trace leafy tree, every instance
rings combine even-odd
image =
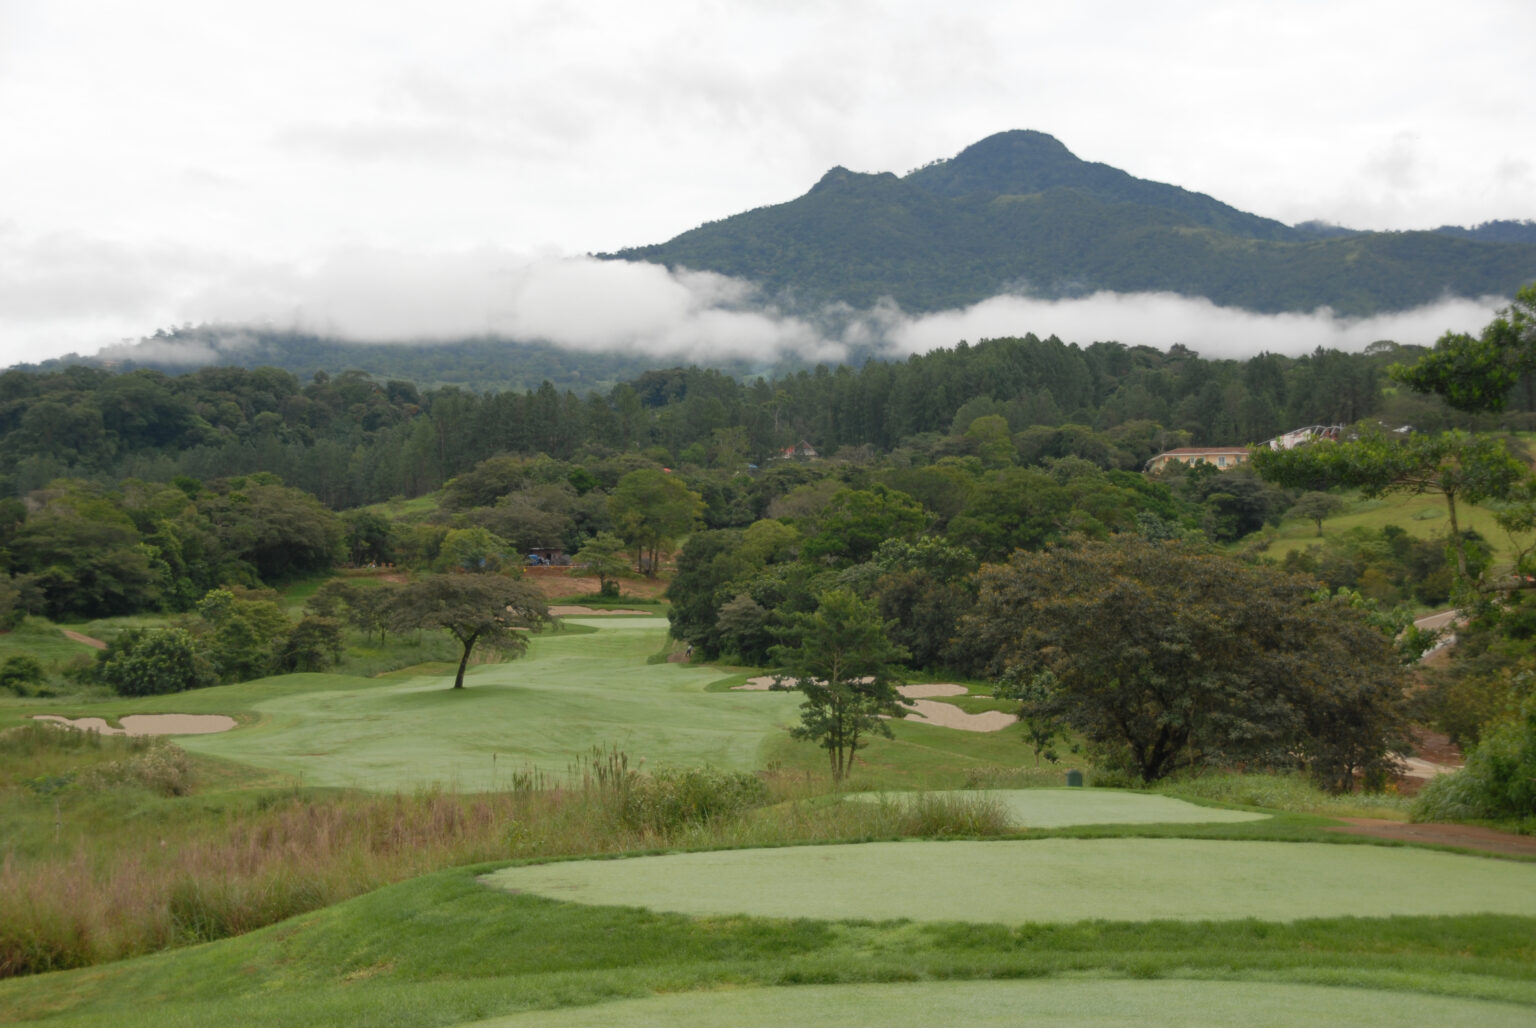
[[[159,630],[131,629],[120,634],[98,658],[97,676],[121,696],[140,696],[167,694],[214,684],[218,680],[213,668],[202,654],[194,637],[184,628],[168,628]]]
[[[878,484],[867,490],[844,489],[838,492],[818,518],[818,531],[803,542],[802,558],[842,564],[861,563],[871,558],[882,542],[889,539],[915,539],[929,520],[919,503],[900,492]]]
[[[617,597],[621,593],[617,578],[629,569],[622,539],[612,533],[603,532],[589,539],[585,544],[572,558],[573,564],[584,567],[598,578],[600,595]]]
[[[1050,694],[1031,700],[1038,716],[1060,717],[1100,751],[1105,761],[1150,782],[1186,767],[1247,761],[1281,766],[1300,761],[1329,788],[1349,788],[1357,771],[1373,778],[1391,766],[1404,726],[1402,671],[1388,639],[1351,608],[1315,601],[1311,581],[1184,546],[1123,537],[1112,542],[1016,553],[1008,564],[983,567],[978,607],[961,628],[989,657],[991,673],[1015,681],[1053,683]]]
[[[387,516],[369,511],[354,511],[343,516],[342,520],[345,527],[345,548],[352,564],[356,566],[373,563],[391,563],[395,560],[394,545],[394,525]]]
[[[703,510],[702,496],[688,488],[685,482],[658,469],[651,468],[633,471],[620,479],[609,499],[609,507],[618,533],[636,553],[638,570],[654,577],[658,565],[660,549],[692,531],[700,522]]]
[[[510,546],[506,541],[483,527],[475,527],[449,530],[443,539],[434,566],[438,571],[494,574],[509,566],[515,566]]]
[[[273,655],[274,664],[281,672],[312,672],[321,671],[335,663],[340,658],[343,648],[340,620],[310,615],[297,622],[276,645]]]
[[[821,596],[815,613],[794,616],[785,634],[788,643],[774,648],[771,656],[780,666],[779,678],[804,693],[800,724],[791,730],[792,737],[815,742],[827,751],[834,780],[841,781],[850,773],[854,756],[868,734],[892,735],[883,717],[898,717],[902,714],[893,665],[907,657],[906,652],[888,641],[885,627],[873,605],[845,589],[834,589]]]
[[[1515,302],[1485,327],[1478,337],[1449,331],[1438,340],[1433,350],[1424,354],[1412,365],[1395,364],[1388,369],[1391,376],[1418,392],[1437,394],[1456,410],[1472,412],[1498,412],[1505,408],[1511,390],[1522,378],[1536,372],[1536,282],[1518,291]]]
[[[1289,516],[1302,518],[1315,522],[1318,537],[1323,535],[1322,522],[1342,510],[1344,505],[1340,498],[1332,494],[1319,491],[1311,491],[1303,494],[1289,510]]]
[[[516,657],[528,649],[528,633],[541,630],[551,619],[542,592],[531,583],[494,574],[450,575],[429,575],[403,586],[393,604],[391,627],[398,631],[412,629],[435,629],[450,632],[463,648],[453,687],[463,689],[465,671],[474,645],[484,641]]]

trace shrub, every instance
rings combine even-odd
[[[1536,820],[1536,701],[1527,701],[1521,718],[1506,721],[1487,733],[1470,755],[1461,771],[1437,777],[1427,785],[1413,806],[1410,816],[1417,821],[1485,819],[1525,821]]]

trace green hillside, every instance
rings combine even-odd
[[[1205,195],[1133,177],[1114,168],[1080,160],[1049,135],[1015,130],[997,135],[904,177],[832,169],[802,197],[703,225],[662,244],[630,249],[611,256],[707,270],[751,279],[805,301],[845,301],[862,307],[888,295],[912,311],[947,309],[1013,291],[1059,296],[1098,291],[1167,291],[1260,312],[1307,311],[1326,306],[1345,316],[1405,309],[1453,296],[1509,295],[1536,276],[1536,244],[1483,242],[1477,235],[1440,232],[1352,233],[1325,238],[1238,210]]]

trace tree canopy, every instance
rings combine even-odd
[[[1036,713],[1059,716],[1088,739],[1105,762],[1148,782],[1188,767],[1244,761],[1279,766],[1302,761],[1317,780],[1335,788],[1349,788],[1356,771],[1377,777],[1390,766],[1404,723],[1401,669],[1389,640],[1350,608],[1314,601],[1312,581],[1270,568],[1258,568],[1175,542],[1158,543],[1125,537],[1015,554],[1008,563],[983,567],[977,607],[961,624],[967,640],[989,656],[992,675],[1050,685],[1035,696]]]
[[[477,643],[488,643],[515,657],[528,648],[528,633],[539,631],[550,622],[548,607],[540,590],[528,581],[492,574],[433,574],[407,584],[393,597],[392,626],[395,630],[434,629],[447,631],[458,640],[463,650],[452,688],[463,689],[465,672],[472,651]]]

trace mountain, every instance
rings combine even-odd
[[[889,296],[911,312],[956,308],[1008,292],[1057,297],[1104,291],[1167,291],[1261,312],[1304,311],[1327,306],[1346,316],[1406,309],[1452,296],[1508,296],[1536,276],[1536,233],[1530,223],[1498,222],[1472,230],[1449,228],[1419,232],[1360,232],[1312,223],[1298,228],[1245,212],[1202,194],[1142,179],[1106,165],[1081,160],[1049,134],[1012,130],[984,139],[955,156],[901,176],[830,169],[803,197],[699,226],[665,243],[598,255],[713,271],[758,282],[775,293],[807,305],[840,301],[863,307]]]

